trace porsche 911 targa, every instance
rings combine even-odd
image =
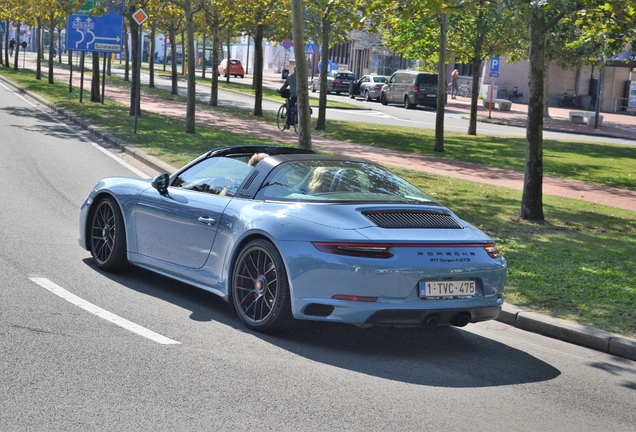
[[[119,177],[106,178],[96,185],[80,208],[79,244],[90,252],[97,266],[105,271],[116,271],[132,264],[213,292],[232,304],[247,327],[257,331],[271,331],[287,327],[294,319],[327,321],[362,325],[426,326],[449,325],[460,326],[496,318],[500,312],[507,265],[491,238],[411,184],[380,165],[363,160],[319,154],[301,149],[267,146],[239,146],[214,149],[171,175],[161,174],[151,180]]]

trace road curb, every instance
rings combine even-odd
[[[539,313],[526,310],[513,305],[505,304],[497,320],[514,327],[592,349],[636,361],[636,340],[617,334]]]
[[[505,303],[497,320],[498,321],[520,329],[589,348],[602,352],[636,361],[636,340],[628,337],[527,310]],[[100,129],[61,108],[55,106],[38,95],[32,93],[0,75],[0,81],[33,99],[38,103],[54,111],[82,129],[87,131],[97,138],[121,150],[158,171],[171,173],[175,171],[174,167],[154,157]]]
[[[58,107],[40,96],[29,91],[24,88],[0,75],[0,81],[13,88],[21,94],[29,97],[39,104],[51,110],[69,122],[88,132],[96,138],[122,151],[150,167],[156,171],[171,173],[177,169],[155,157],[146,153],[105,131],[104,131],[62,108]]]

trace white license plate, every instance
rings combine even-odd
[[[420,297],[430,298],[445,297],[474,296],[476,292],[476,284],[474,280],[441,280],[439,281],[421,281],[419,285],[420,291]]]
[[[436,94],[426,94],[426,97],[435,97],[438,95]]]

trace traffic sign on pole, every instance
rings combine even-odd
[[[315,53],[315,44],[311,43],[307,43],[305,49],[305,53],[309,55],[314,55]]]
[[[70,15],[67,20],[66,43],[66,47],[71,50],[76,51],[102,52],[109,53],[118,53],[122,51],[123,29],[123,16],[111,8],[111,13],[96,17],[84,15]]]
[[[133,14],[133,18],[137,23],[138,25],[142,25],[148,18],[148,16],[145,11],[141,8],[140,8]]]
[[[490,77],[495,77],[495,78],[499,76],[499,69],[500,59],[497,57],[493,57],[492,59],[491,57],[490,72]]]
[[[0,33],[3,34],[5,33],[5,24],[4,22],[0,22]]]
[[[284,39],[282,42],[282,44],[283,48],[288,49],[290,49],[292,46],[293,45],[292,40],[288,39]]]

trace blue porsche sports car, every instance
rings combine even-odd
[[[293,319],[316,320],[364,325],[433,326],[449,324],[459,326],[496,318],[500,312],[507,265],[492,239],[414,186],[383,167],[367,161],[320,154],[300,149],[269,146],[240,146],[211,150],[172,175],[161,174],[151,180],[115,177],[99,181],[80,208],[79,241],[101,269],[111,272],[133,264],[215,293],[234,305],[239,317],[253,330],[270,331],[286,327]]]

